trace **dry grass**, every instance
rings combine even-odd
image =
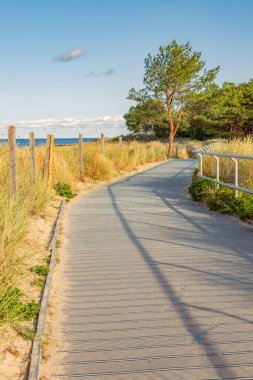
[[[215,152],[219,153],[232,154],[236,154],[249,156],[253,156],[253,138],[250,137],[245,139],[235,139],[225,143],[221,143],[216,149],[215,147]],[[239,186],[253,188],[253,160],[239,159]],[[230,158],[220,158],[220,177],[229,181],[234,181],[234,164]],[[216,164],[214,159],[209,156],[205,156],[203,160],[203,169],[205,175],[211,175],[215,176],[216,170]]]
[[[101,180],[107,180],[122,173],[129,172],[137,168],[138,166],[146,163],[160,161],[166,158],[166,149],[165,144],[155,143],[142,143],[132,142],[124,144],[122,154],[120,151],[118,143],[107,143],[105,147],[105,157],[102,157],[100,143],[98,142],[84,144],[83,152],[84,162],[84,179]],[[79,178],[78,146],[72,146],[70,147],[59,147],[55,149],[54,155],[53,176],[52,180],[53,184],[60,182],[67,183],[73,185]]]
[[[42,171],[45,154],[45,147],[36,147],[36,184],[31,184],[29,153],[28,148],[18,149],[17,155],[18,167],[18,197],[15,202],[10,195],[7,146],[0,146],[0,325],[21,319],[20,310],[24,308],[22,302],[25,303],[25,295],[20,298],[14,308],[13,291],[16,287],[22,271],[22,257],[17,255],[17,249],[27,231],[27,224],[31,215],[43,215],[46,207],[55,192],[54,187],[59,183],[69,184],[74,190],[79,181],[100,181],[107,180],[117,175],[134,170],[139,166],[146,163],[156,162],[166,159],[166,144],[155,143],[140,143],[134,142],[124,143],[122,153],[118,143],[105,143],[105,157],[101,156],[100,142],[85,143],[83,147],[84,167],[84,178],[80,179],[78,155],[78,146],[62,147],[55,147],[54,153],[51,182],[47,184],[42,177]]]
[[[192,141],[188,141],[184,143],[179,143],[178,141],[175,145],[174,152],[174,158],[184,159],[193,158],[195,157],[195,153],[194,155],[193,151],[199,149],[204,145],[208,142]]]

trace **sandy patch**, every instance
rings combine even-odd
[[[61,323],[65,320],[60,310],[63,303],[64,289],[63,274],[63,270],[65,263],[65,259],[66,257],[65,252],[67,244],[67,239],[64,235],[64,232],[67,228],[68,210],[70,205],[66,204],[64,214],[59,232],[58,239],[60,243],[57,249],[56,264],[53,276],[49,307],[47,311],[47,315],[45,331],[46,331],[43,341],[42,348],[42,359],[40,375],[40,380],[50,380],[50,374],[52,370],[52,364],[56,370],[54,360],[55,352],[61,349],[62,334],[61,333]],[[63,360],[64,355],[63,353],[62,358]]]
[[[18,280],[17,286],[21,289],[26,296],[26,301],[34,300],[36,302],[40,302],[42,291],[42,287],[34,284],[34,281],[38,280],[38,275],[30,271],[31,266],[42,265],[47,266],[50,254],[47,249],[50,239],[55,221],[58,214],[59,208],[61,202],[60,198],[50,202],[47,208],[44,217],[35,217],[31,218],[28,224],[28,231],[24,240],[17,251],[18,257],[24,257],[19,270],[23,273]],[[27,371],[31,350],[33,333],[35,328],[34,321],[13,323],[13,328],[7,325],[0,329],[0,380],[17,380],[24,379]]]

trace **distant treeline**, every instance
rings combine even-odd
[[[188,98],[184,105],[179,128],[177,133],[177,137],[187,137],[200,140],[217,137],[227,138],[245,136],[253,134],[253,80],[249,80],[248,82],[239,84],[225,82],[221,87],[213,83],[202,91],[191,94]],[[149,97],[140,99],[135,106],[131,106],[128,112],[124,116],[130,134],[137,137],[146,136],[157,138],[168,138],[168,127],[169,121],[167,109],[163,99]],[[176,114],[177,110],[175,105],[172,112]]]

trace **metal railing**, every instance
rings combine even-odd
[[[213,148],[214,150],[215,148],[220,146],[220,142],[216,142],[209,144],[205,145],[197,151],[206,152],[212,152]]]
[[[218,145],[215,143],[198,150],[193,151],[198,155],[199,159],[199,171],[198,175],[199,177],[215,183],[216,185],[216,189],[219,189],[220,185],[230,188],[234,189],[236,199],[238,196],[238,191],[247,192],[245,193],[253,194],[253,190],[239,186],[238,180],[239,176],[238,162],[239,159],[244,159],[253,160],[253,156],[248,156],[233,154],[227,154],[212,152],[209,151]],[[224,157],[229,158],[233,161],[234,165],[234,184],[230,183],[220,182],[220,157]],[[203,155],[212,156],[216,161],[216,178],[214,179],[207,176],[203,175]]]

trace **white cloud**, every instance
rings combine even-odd
[[[65,62],[69,62],[70,61],[78,58],[86,54],[86,53],[84,50],[80,49],[73,49],[59,54],[53,58],[53,61]]]
[[[83,75],[86,77],[90,77],[95,78],[105,76],[110,76],[115,74],[115,69],[111,68],[112,69],[109,69],[103,72],[99,73],[98,73],[94,71],[93,71],[88,74]]]
[[[84,137],[98,137],[102,133],[109,137],[111,137],[127,133],[126,129],[125,122],[122,116],[118,115],[113,117],[108,115],[103,117],[80,119],[71,118],[57,119],[52,118],[44,119],[28,120],[4,121],[0,121],[0,137],[5,137],[7,131],[6,127],[11,124],[16,126],[17,130],[17,137],[22,138],[27,138],[29,132],[34,131],[37,137],[46,137],[46,133],[53,133],[57,137],[77,137],[80,132],[83,133]]]
[[[75,126],[96,125],[108,123],[112,125],[113,125],[124,122],[124,120],[122,116],[105,116],[101,117],[94,118],[78,119],[73,118],[55,119],[51,118],[47,119],[27,120],[17,120],[15,125],[19,126],[46,127],[63,126],[68,127]]]

